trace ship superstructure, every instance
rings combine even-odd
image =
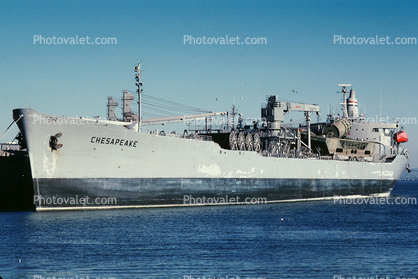
[[[398,124],[368,123],[358,112],[354,89],[345,99],[343,117],[329,116],[326,123],[311,123],[311,115],[320,113],[319,105],[285,101],[274,95],[266,96],[267,103],[261,107],[261,119],[248,125],[236,111],[234,106],[231,112],[204,112],[188,115],[142,119],[142,87],[140,63],[135,68],[138,99],[138,113],[133,113],[130,103],[136,98],[129,92],[124,90],[122,100],[123,106],[121,119],[116,118],[115,108],[119,105],[114,97],[108,97],[107,119],[83,119],[46,115],[31,109],[15,109],[12,114],[20,129],[22,142],[28,154],[37,210],[126,208],[150,206],[183,206],[196,205],[185,202],[185,197],[202,197],[214,199],[227,196],[240,197],[243,202],[246,198],[263,197],[267,202],[330,199],[336,196],[365,195],[388,195],[408,164],[409,154],[401,145],[407,137],[405,132],[399,129]],[[182,134],[159,131],[144,132],[144,126],[164,123],[185,122],[189,128]],[[77,197],[89,197],[91,201],[105,197],[116,198],[116,204],[78,203],[74,204],[62,202]],[[298,111],[304,114],[305,123],[297,127],[283,125],[285,117],[291,111]],[[204,119],[202,126],[192,125],[198,119]],[[213,118],[221,118],[220,125],[213,125]],[[45,201],[62,198],[59,204]],[[348,85],[343,85],[343,93],[346,94]]]

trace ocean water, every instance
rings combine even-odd
[[[306,202],[232,206],[211,206],[187,208],[163,208],[124,210],[42,212],[0,212],[0,274],[2,278],[97,278],[229,278],[351,278],[418,278],[418,185],[418,181],[399,181],[389,202],[353,204],[356,200],[339,202],[333,201]]]

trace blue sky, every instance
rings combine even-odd
[[[383,103],[382,116],[393,118],[416,118],[417,95],[415,85],[417,73],[418,44],[406,45],[334,44],[334,34],[345,38],[360,37],[390,37],[391,42],[398,37],[418,37],[417,2],[406,1],[122,1],[22,1],[0,0],[0,59],[1,133],[12,122],[11,109],[25,105],[26,100],[30,99],[30,107],[44,113],[69,116],[106,116],[107,96],[121,97],[122,89],[135,90],[133,69],[138,59],[142,61],[143,93],[212,111],[230,110],[233,100],[245,117],[260,117],[260,105],[268,94],[276,94],[285,99],[320,104],[323,118],[331,107],[338,108],[341,97],[337,92],[337,83],[352,83],[362,107],[366,106],[366,116],[373,117],[380,114],[380,95]],[[45,37],[112,37],[117,39],[117,45],[96,45],[34,44],[35,35]],[[261,37],[266,38],[267,44],[254,45],[184,44],[184,35],[199,37]],[[417,124],[404,125],[411,139],[405,146],[414,155],[410,166],[418,167]],[[3,141],[10,140],[18,132],[12,129]],[[303,118],[303,114],[296,114],[293,119]]]

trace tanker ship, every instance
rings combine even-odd
[[[388,196],[408,164],[409,153],[400,146],[409,139],[406,133],[397,123],[366,122],[364,115],[359,114],[356,96],[350,84],[341,84],[343,97],[342,115],[329,115],[324,123],[311,123],[311,114],[321,114],[319,105],[285,101],[274,95],[267,96],[266,102],[261,108],[261,118],[246,124],[233,106],[232,111],[199,113],[191,115],[142,119],[142,87],[140,63],[135,67],[138,110],[135,114],[130,106],[135,97],[127,91],[123,91],[123,111],[121,119],[116,116],[115,109],[120,104],[112,97],[108,97],[107,116],[104,120],[98,117],[93,119],[50,115],[41,113],[33,109],[21,108],[13,110],[13,117],[19,128],[19,148],[27,152],[35,210],[103,209],[226,204],[249,204],[262,198],[263,202],[320,200],[359,195],[364,196]],[[153,130],[145,132],[145,126],[172,122],[185,122],[189,127],[180,134]],[[285,117],[291,110],[303,113],[303,123],[296,127],[284,124]],[[201,125],[196,125],[199,119],[204,119]],[[214,119],[221,119],[216,126]]]

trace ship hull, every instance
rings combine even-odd
[[[368,196],[372,195],[383,196],[388,195],[397,181],[379,180],[345,180],[323,179],[312,180],[294,179],[223,179],[149,178],[143,179],[97,178],[95,179],[40,179],[36,181],[41,191],[39,196],[35,196],[34,200],[38,210],[85,209],[131,208],[147,207],[217,205],[245,205],[281,202],[319,200],[331,199],[349,196]]]
[[[34,192],[28,157],[20,154],[6,157],[4,156],[0,156],[0,211],[23,211],[34,210],[35,208],[33,201]]]
[[[31,109],[17,109],[13,111],[15,120],[23,116],[17,123],[27,143],[34,193],[34,203],[37,210],[116,208],[152,206],[179,206],[219,204],[242,204],[331,198],[335,196],[368,195],[378,195],[389,194],[407,165],[408,157],[398,154],[392,162],[382,163],[294,158],[265,157],[253,151],[234,151],[221,148],[215,142],[138,133],[123,126],[99,121],[76,121],[76,119],[41,114]],[[60,135],[55,144],[61,144],[61,148],[54,149],[50,141],[55,135]],[[113,199],[103,204],[101,199]]]

